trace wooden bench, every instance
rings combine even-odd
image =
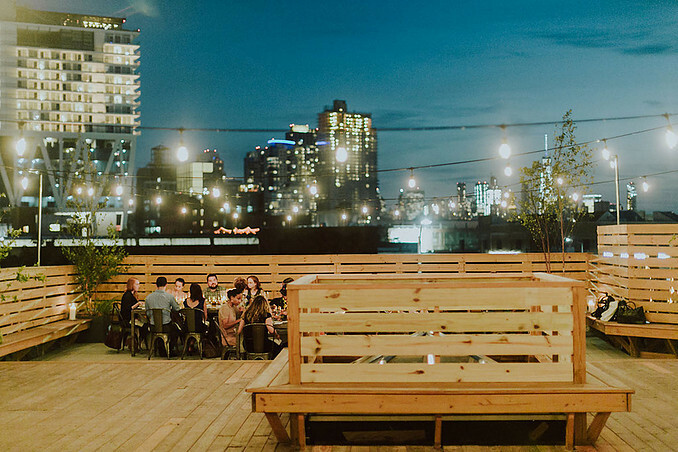
[[[279,418],[279,413],[290,413],[290,437],[302,448],[306,442],[305,425],[306,415],[330,414],[367,415],[425,415],[434,420],[434,445],[441,447],[443,417],[461,415],[495,416],[561,414],[567,419],[565,444],[569,445],[594,443],[612,411],[630,411],[632,389],[611,386],[598,379],[586,378],[585,353],[585,284],[546,274],[520,274],[516,275],[443,275],[307,276],[288,286],[288,353],[283,352],[246,390],[252,393],[253,412],[264,412],[279,441],[288,441],[289,437]],[[592,423],[587,427],[586,413],[595,413]],[[360,359],[370,355],[377,359]],[[388,363],[386,357],[396,357]]]
[[[0,331],[2,338],[0,345],[0,358],[12,355],[11,358],[20,359],[33,347],[48,343],[67,336],[74,337],[79,332],[89,328],[90,319],[68,320],[68,305],[75,300],[78,295],[75,291],[76,286],[70,266],[67,273],[63,267],[41,267],[43,268],[11,269],[3,269],[0,273],[1,297],[0,302]],[[28,280],[16,280],[18,272]]]
[[[678,341],[678,325],[674,324],[662,324],[658,323],[640,324],[623,324],[616,322],[609,321],[605,322],[587,315],[587,325],[603,334],[614,343],[622,348],[630,355],[634,357],[664,357],[667,353],[643,351],[643,346],[638,339],[642,338],[653,339],[658,339],[664,342],[666,348],[674,357],[678,357],[678,348],[675,341]]]

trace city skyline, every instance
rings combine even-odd
[[[18,1],[18,5],[50,10],[127,16],[130,28],[141,28],[141,126],[285,129],[289,123],[316,125],[313,116],[334,99],[345,99],[352,110],[372,112],[374,128],[556,121],[571,107],[576,119],[676,112],[676,76],[670,64],[678,46],[668,29],[676,7],[659,2],[648,5],[627,4],[610,6],[573,3],[554,20],[552,4],[493,4],[484,9],[476,6],[433,3],[424,8],[395,1],[386,8],[375,2],[365,2],[346,12],[337,5],[291,4],[260,2],[255,5],[174,3],[171,9],[161,2],[127,2],[126,8],[99,1]],[[418,132],[378,132],[380,169],[495,156],[503,134],[498,128],[460,131]],[[676,151],[668,151],[660,131],[609,142],[619,154],[621,179],[676,168]],[[454,196],[456,182],[499,177],[499,185],[517,185],[517,171],[511,179],[503,177],[503,162],[499,161],[416,172],[423,188],[429,196]],[[184,133],[183,138],[193,149],[218,148],[229,176],[242,176],[242,157],[256,145],[282,134]],[[663,125],[661,119],[579,124],[577,137],[584,141]],[[638,196],[639,210],[677,210],[671,194],[675,189],[671,174],[648,180],[653,189]],[[507,129],[507,138],[515,153],[541,149],[544,133],[553,134],[554,126]],[[177,147],[179,133],[143,130],[138,142],[138,168],[150,159],[150,148],[160,144]],[[380,174],[381,194],[394,200],[409,176],[407,172]],[[592,189],[613,200],[612,173],[602,164],[595,171],[595,181],[609,181]],[[511,161],[514,168],[529,164],[529,157]],[[172,92],[173,107],[168,105],[164,92]]]

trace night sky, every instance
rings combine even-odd
[[[575,119],[678,113],[678,3],[674,1],[483,1],[300,1],[18,0],[19,5],[49,10],[128,17],[127,28],[141,28],[141,125],[162,127],[287,128],[290,123],[317,125],[317,114],[335,99],[346,99],[350,111],[371,112],[375,128],[436,126],[556,121],[570,108]],[[497,128],[427,132],[378,132],[378,169],[412,166],[496,156],[503,133]],[[678,149],[668,150],[662,130],[608,142],[619,155],[621,179],[678,169]],[[512,179],[503,175],[504,162],[499,161],[418,171],[415,175],[428,197],[451,195],[458,181],[465,181],[470,189],[475,182],[496,175],[500,183],[518,190],[516,170]],[[242,177],[244,154],[274,134],[240,133],[184,133],[184,140],[192,149],[217,148],[225,162],[227,176]],[[638,194],[639,210],[678,210],[678,172],[648,179],[652,191]],[[580,124],[577,137],[585,141],[665,125],[665,118]],[[554,125],[506,130],[514,153],[542,149],[546,132],[552,140]],[[138,143],[137,166],[144,166],[154,145],[177,146],[178,132],[143,131]],[[614,202],[613,171],[605,164],[597,165],[593,190]],[[408,172],[380,174],[381,193],[391,200],[407,182]],[[533,156],[512,159],[513,168],[528,165]]]

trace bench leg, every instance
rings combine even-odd
[[[587,437],[587,413],[575,413],[574,422],[574,445],[577,446],[584,445],[588,444]]]
[[[266,412],[265,415],[278,441],[284,443],[289,443],[290,439],[285,428],[282,423],[278,414],[276,413],[270,413]]]
[[[587,431],[587,438],[588,442],[592,445],[595,443],[603,429],[611,413],[609,412],[605,412],[603,413],[598,413],[596,414]]]
[[[670,339],[666,339],[667,345],[669,349],[674,356],[678,357],[678,352],[673,342],[674,341]]]
[[[299,448],[303,450],[306,446],[305,418],[305,414],[291,414],[297,418],[297,437]]]
[[[434,440],[434,448],[439,450],[442,449],[442,418],[441,416],[437,416],[435,417]]]
[[[565,445],[567,449],[574,450],[574,427],[575,413],[568,413],[567,415],[566,428],[566,432]]]

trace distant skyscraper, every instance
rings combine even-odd
[[[316,169],[318,162],[318,149],[316,145],[316,131],[311,129],[306,125],[298,125],[292,124],[284,139],[271,139],[264,148],[258,147],[253,151],[249,152],[245,160],[245,175],[246,183],[260,186],[264,193],[264,201],[267,214],[277,216],[298,218],[304,215],[311,215],[305,221],[315,223],[315,216],[318,198],[322,195],[317,180]],[[298,223],[299,219],[292,224]]]
[[[458,217],[466,219],[470,217],[472,212],[470,200],[467,195],[466,183],[462,182],[457,182],[457,193],[456,212],[454,212]]]
[[[409,221],[415,221],[420,215],[424,213],[424,209],[426,204],[425,197],[425,192],[418,187],[413,188],[407,187],[401,190],[398,200],[398,204],[402,220]]]
[[[489,193],[489,185],[486,181],[482,182],[478,181],[475,185],[474,189],[474,193],[476,202],[476,207],[475,211],[476,215],[482,216],[486,216],[490,215],[491,211],[491,207]]]
[[[131,180],[126,176],[133,176],[139,105],[139,45],[133,43],[139,31],[124,29],[125,18],[39,11],[15,6],[15,2],[3,0],[0,12],[0,66],[2,70],[0,85],[0,188],[12,206],[38,206],[37,178],[25,188],[19,181],[25,177],[34,178],[28,171],[41,171],[45,173],[44,204],[48,209],[67,210],[67,201],[77,197],[77,186],[83,194],[83,187],[94,188],[94,196],[106,201],[106,210],[116,212],[118,219],[123,218],[131,199]]]
[[[626,188],[627,186],[627,210],[632,211],[637,210],[637,191],[634,182],[628,182]]]
[[[490,214],[494,215],[498,215],[500,206],[502,199],[502,193],[500,188],[497,182],[497,178],[491,175],[490,183],[487,194],[487,202],[490,208]]]
[[[319,148],[319,157],[318,180],[320,192],[320,221],[330,225],[349,222],[370,223],[378,218],[380,208],[377,173],[377,139],[370,114],[348,112],[346,102],[341,100],[335,100],[332,107],[319,114],[318,144]],[[347,219],[342,222],[342,215]]]

